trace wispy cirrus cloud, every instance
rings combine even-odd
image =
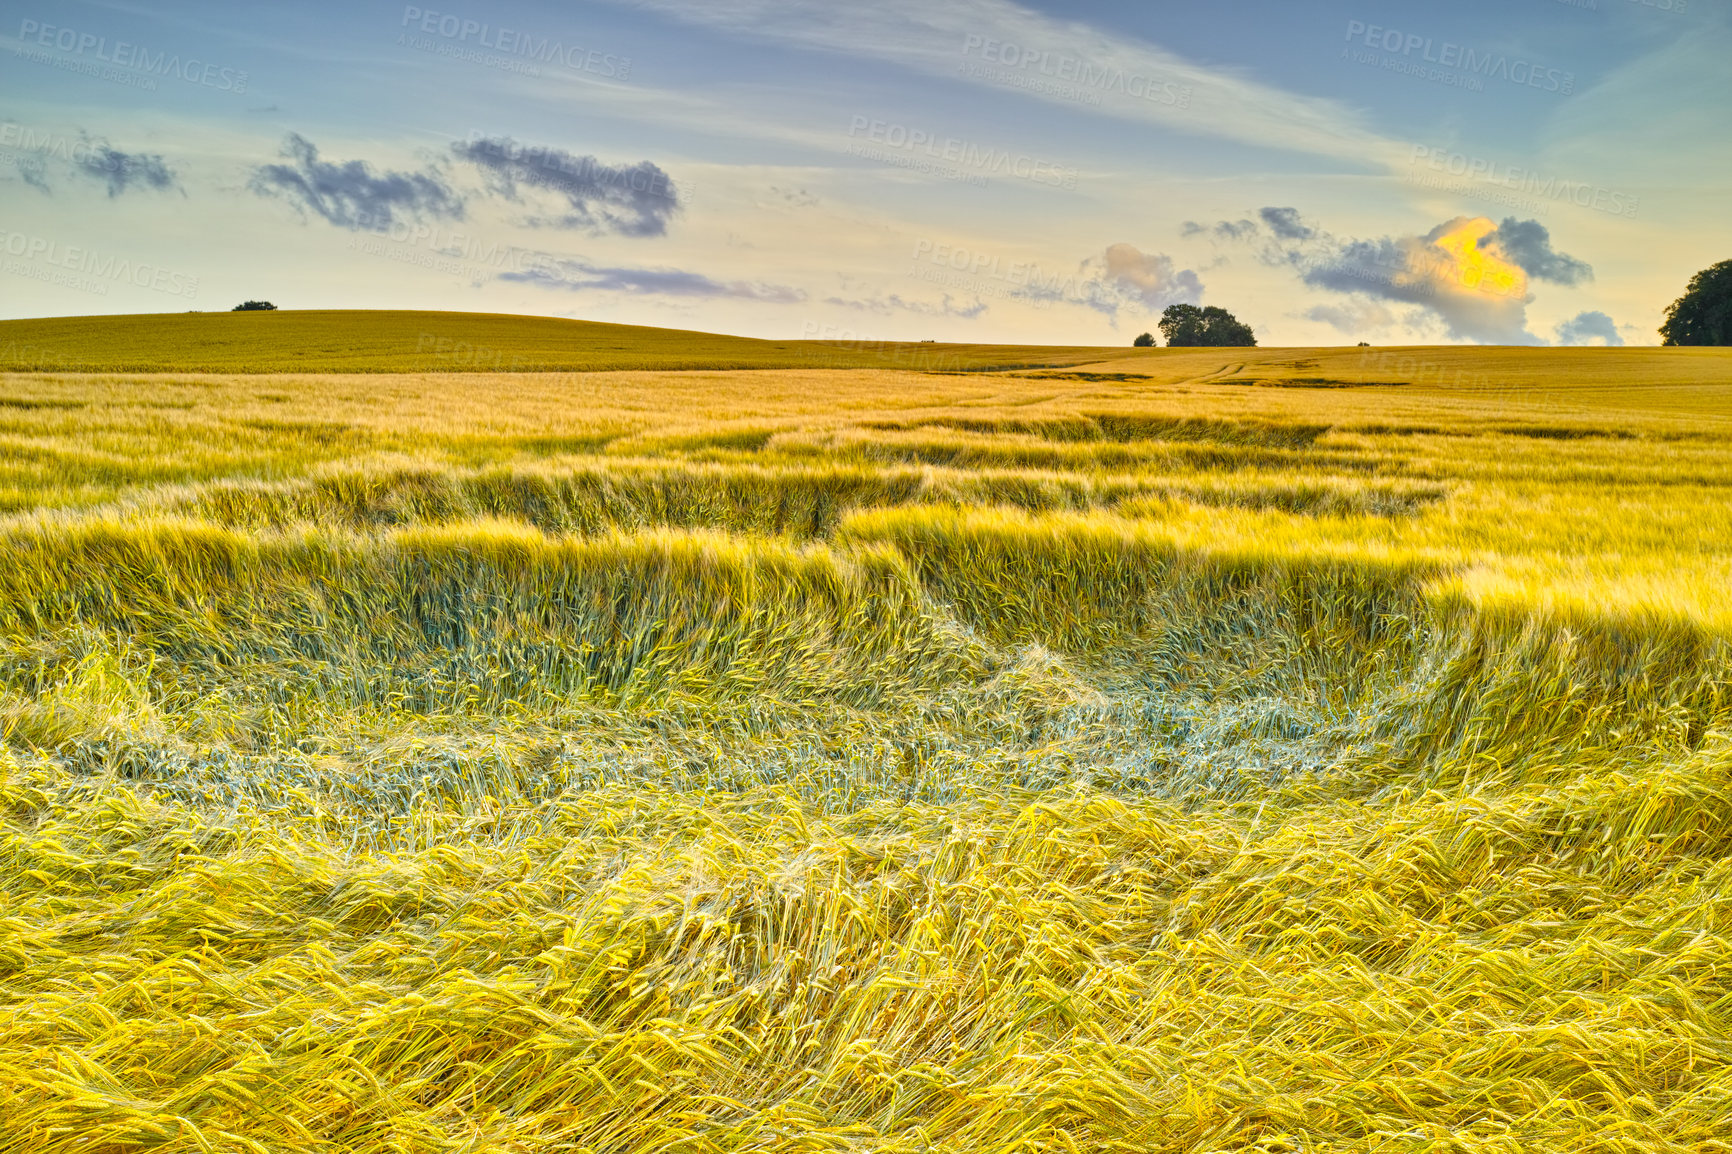
[[[1409,147],[1379,136],[1357,111],[1337,101],[1301,95],[1252,80],[1238,72],[1200,65],[1156,44],[1048,16],[1008,0],[882,0],[869,4],[837,4],[827,0],[612,0],[737,37],[896,63],[913,71],[997,87],[1032,71],[1038,58],[1070,60],[1068,84],[1013,84],[1010,89],[1028,97],[1125,120],[1150,122],[1196,134],[1394,168],[1404,161]],[[987,43],[1018,48],[1014,64],[1005,64],[1002,49],[984,57]],[[1079,89],[1091,98],[1082,102],[1060,90]]]
[[[526,260],[524,269],[499,274],[498,280],[574,292],[620,293],[636,296],[706,299],[731,298],[770,303],[797,303],[807,300],[807,292],[791,286],[741,279],[722,281],[698,272],[669,267],[630,267],[601,265],[582,257],[539,253]]]
[[[905,298],[896,292],[867,298],[846,298],[835,296],[825,298],[823,303],[884,316],[900,313],[936,317],[955,317],[965,319],[973,319],[985,313],[990,306],[978,297],[965,304],[958,303],[948,292],[937,302]]]

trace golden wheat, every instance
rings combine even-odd
[[[0,1149],[24,1151],[929,1151],[1732,1151],[1732,513],[1732,357],[1708,350],[1166,350],[1058,368],[968,375],[856,370],[327,376],[6,374],[0,393]]]

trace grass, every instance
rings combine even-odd
[[[977,371],[983,368],[1065,365],[1101,357],[1101,349],[892,342],[875,340],[766,340],[638,326],[502,314],[392,310],[283,310],[275,311],[94,316],[0,321],[0,370],[69,372],[350,373],[671,370],[735,370],[805,367],[917,369],[935,371]]]
[[[1732,1148],[1732,682],[1731,356],[1715,350],[1175,350],[970,374],[855,368],[521,373],[13,373],[0,378],[0,734],[0,1116],[11,1148],[35,1150],[1701,1151]]]

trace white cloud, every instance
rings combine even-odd
[[[893,62],[913,70],[950,79],[963,79],[1073,108],[1261,146],[1395,166],[1406,156],[1406,147],[1375,134],[1358,113],[1333,100],[1298,95],[1252,80],[1236,71],[1199,65],[1154,44],[1107,33],[1080,22],[1056,20],[1006,0],[879,0],[875,3],[836,4],[829,0],[615,0],[740,37]],[[1097,104],[1064,93],[1075,89],[1102,97]],[[1005,64],[1008,46],[1016,46],[1015,65]]]

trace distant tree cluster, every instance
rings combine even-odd
[[[1202,308],[1188,304],[1176,304],[1166,308],[1157,326],[1169,347],[1239,346],[1248,348],[1257,344],[1252,328],[1239,321],[1227,310],[1213,306]],[[1133,346],[1140,348],[1157,347],[1158,341],[1151,332],[1143,332],[1132,341]]]
[[[1175,304],[1166,308],[1158,325],[1168,347],[1249,347],[1257,345],[1252,328],[1238,320],[1227,310],[1213,306],[1201,308],[1190,304]]]
[[[275,311],[277,306],[270,302],[250,300],[234,307],[231,311]]]
[[[1665,320],[1659,330],[1665,346],[1732,346],[1732,260],[1726,260],[1699,272],[1691,279],[1684,294],[1667,308]]]

